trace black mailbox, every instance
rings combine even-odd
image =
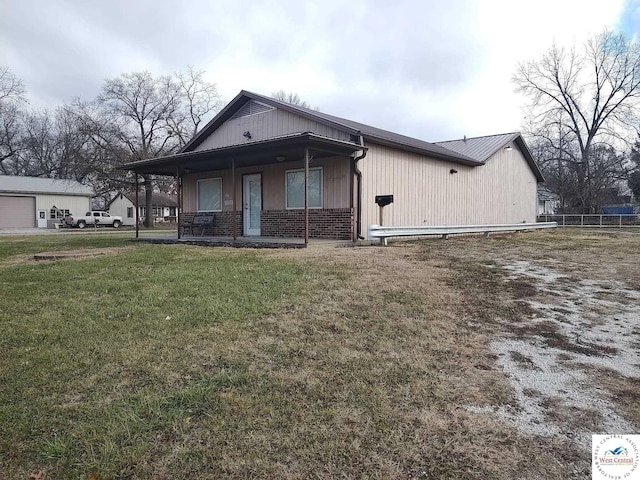
[[[378,206],[383,207],[384,207],[392,203],[393,203],[394,199],[393,200],[393,195],[377,195],[375,198],[375,202]]]

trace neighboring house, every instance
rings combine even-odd
[[[537,211],[538,215],[551,215],[555,214],[559,206],[560,200],[558,195],[552,192],[547,188],[542,185],[538,185],[538,189],[537,193],[538,203]]]
[[[55,223],[60,223],[61,219],[70,214],[82,215],[90,209],[90,201],[93,194],[92,189],[72,180],[54,179],[34,177],[0,175],[0,228],[54,228]]]
[[[216,217],[213,235],[231,235],[347,239],[364,238],[369,225],[379,223],[379,208],[374,202],[376,195],[394,195],[394,202],[384,208],[384,224],[394,226],[484,224],[534,222],[536,218],[536,190],[542,176],[520,133],[513,133],[435,143],[430,143],[248,92],[243,90],[176,155],[128,163],[123,167],[139,174],[171,175],[179,179],[179,208],[185,218],[197,212],[212,212]]]
[[[123,225],[135,225],[135,194],[119,193],[111,200],[107,207],[108,212],[112,215],[117,215],[122,217],[123,221]],[[158,193],[153,193],[152,200],[152,213],[154,218],[154,222],[177,222],[177,202],[165,195]],[[142,222],[146,216],[146,199],[144,191],[139,193],[139,218]]]

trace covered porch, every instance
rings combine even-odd
[[[195,151],[126,164],[123,168],[134,172],[138,184],[140,175],[163,175],[175,177],[178,196],[178,234],[176,239],[185,242],[208,242],[275,243],[283,245],[309,244],[310,239],[341,240],[354,240],[359,230],[357,219],[358,187],[356,162],[366,149],[358,144],[305,132],[240,145]],[[192,238],[184,228],[198,216],[211,216],[211,223],[199,233],[207,239]],[[136,198],[136,203],[140,204],[141,198]]]

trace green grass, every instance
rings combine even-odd
[[[487,337],[466,323],[477,311],[487,315],[508,307],[499,302],[474,310],[475,296],[486,283],[484,266],[470,269],[463,288],[458,288],[460,257],[469,253],[469,243],[439,242],[424,247],[278,251],[245,250],[137,244],[120,235],[55,235],[46,237],[0,238],[0,478],[23,479],[42,470],[44,479],[113,479],[278,478],[397,478],[506,479],[518,477],[564,478],[565,464],[556,457],[557,445],[531,441],[496,421],[466,412],[464,405],[501,405],[513,400],[502,374],[490,368],[494,360],[486,347]],[[111,247],[107,256],[37,263],[29,257],[36,252]],[[508,238],[499,248],[517,250],[516,241]]]
[[[6,259],[19,255],[25,255],[51,251],[57,251],[78,249],[116,247],[121,246],[130,245],[131,232],[128,236],[101,233],[100,235],[88,234],[69,234],[36,236],[32,235],[26,236],[14,236],[0,237],[0,262]]]
[[[248,369],[252,359],[230,354],[228,348],[210,349],[224,337],[231,345],[242,324],[243,328],[273,312],[283,298],[297,294],[306,275],[300,266],[287,262],[267,262],[254,253],[236,252],[220,254],[212,249],[136,245],[132,251],[86,260],[19,264],[0,266],[0,331],[0,470],[10,477],[47,467],[56,478],[78,478],[96,473],[107,478],[125,477],[146,456],[165,455],[168,447],[157,438],[182,434],[221,406],[220,394],[258,380]],[[118,238],[65,239],[37,245],[40,238],[3,240],[4,256],[50,250],[123,245]]]

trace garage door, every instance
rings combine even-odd
[[[35,227],[35,197],[24,197],[0,196],[0,228],[31,228]]]

